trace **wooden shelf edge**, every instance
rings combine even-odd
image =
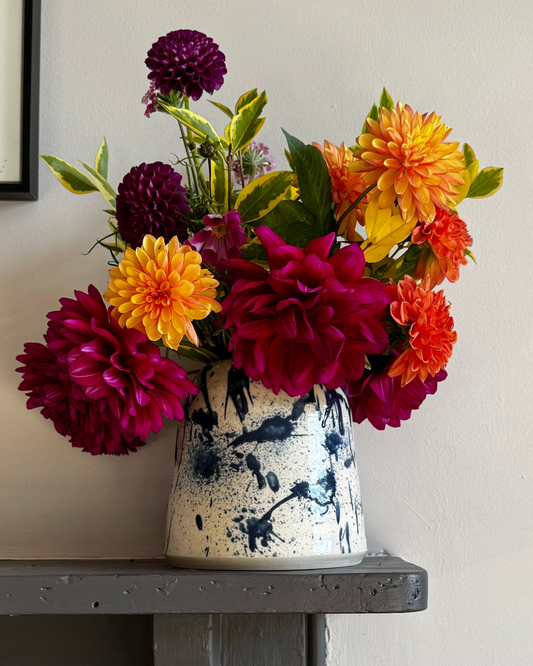
[[[180,570],[168,566],[164,560],[136,561],[0,561],[0,615],[63,614],[129,614],[222,613],[289,613],[322,614],[417,612],[427,608],[428,576],[424,569],[395,557],[367,557],[358,567],[289,572],[285,571],[256,572]]]

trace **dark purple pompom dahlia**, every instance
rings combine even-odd
[[[181,184],[182,178],[171,166],[160,162],[148,164],[144,163],[131,169],[119,186],[116,202],[116,215],[119,232],[123,240],[134,249],[141,246],[145,235],[150,234],[157,238],[162,236],[167,243],[176,235],[181,243],[187,239],[187,217],[190,210],[185,198],[186,190]]]
[[[211,94],[222,86],[226,72],[225,56],[211,38],[200,32],[192,30],[177,30],[169,33],[165,36],[161,37],[152,45],[145,63],[151,71],[147,78],[154,82],[160,93],[166,95],[173,91],[178,91],[196,101],[200,99],[204,91]]]

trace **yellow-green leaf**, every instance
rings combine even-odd
[[[383,88],[383,89],[380,101],[380,108],[385,108],[390,111],[394,108],[394,103],[391,97],[385,88]]]
[[[215,201],[219,213],[223,213],[227,211],[227,197],[228,193],[227,170],[223,161],[218,155],[217,158],[210,161],[211,170],[210,177],[210,183],[211,195]]]
[[[492,195],[499,190],[503,183],[503,168],[487,167],[481,170],[470,187],[467,197],[476,199],[485,198]]]
[[[463,152],[465,159],[465,163],[467,167],[475,161],[476,161],[476,157],[474,152],[470,145],[465,143],[463,146]]]
[[[94,186],[92,182],[80,171],[72,165],[57,157],[49,155],[40,155],[55,176],[64,187],[74,194],[85,194],[97,191],[98,188]]]
[[[479,169],[479,161],[477,160],[473,160],[467,167],[467,171],[469,175],[470,184],[471,183],[473,183],[477,177]]]
[[[471,181],[470,176],[468,169],[465,169],[463,172],[464,184],[456,187],[458,194],[456,204],[457,205],[463,201],[466,197],[468,193],[470,186]]]
[[[371,263],[375,263],[380,261],[385,258],[394,246],[407,238],[416,224],[417,220],[407,223],[404,222],[400,214],[392,215],[392,208],[380,209],[378,204],[379,192],[372,197],[365,214],[365,226],[368,236],[361,246],[364,252],[366,262]]]
[[[254,99],[258,96],[257,89],[252,90],[243,94],[236,103],[235,112],[236,114],[244,106],[250,103]]]
[[[285,148],[284,152],[290,168],[293,169],[292,162],[292,158],[290,152],[286,149]]]
[[[218,135],[210,123],[204,118],[186,108],[180,108],[174,107],[160,103],[161,106],[172,116],[199,136],[209,140],[214,144],[221,143],[226,150],[228,146],[223,138]]]
[[[209,100],[209,103],[221,110],[221,111],[227,115],[230,119],[233,118],[233,113],[229,108],[222,104]]]
[[[373,104],[372,108],[367,117],[377,121],[379,117],[379,112],[378,108],[376,104]],[[369,133],[367,126],[366,119],[363,125],[362,131],[362,135],[363,134]],[[356,145],[349,149],[353,152],[360,147]]]
[[[473,260],[476,265],[477,265],[477,261],[469,247],[465,248],[465,254]]]
[[[229,139],[234,152],[245,150],[263,126],[265,119],[258,118],[262,111],[268,100],[265,92],[262,92],[259,96],[255,97],[252,101],[240,108],[238,112],[232,119],[229,130]]]
[[[284,199],[287,191],[291,186],[293,177],[293,173],[289,171],[278,171],[268,173],[250,182],[240,193],[236,201],[235,206],[243,221],[249,223],[259,219],[265,215],[275,207],[278,203]]]
[[[95,161],[94,170],[99,174],[105,179],[107,180],[108,176],[109,152],[107,142],[104,136],[104,140],[99,149],[96,156]]]
[[[88,172],[97,188],[100,192],[105,201],[111,206],[115,207],[116,203],[116,194],[113,189],[110,185],[105,178],[104,178],[90,166],[80,161],[81,163]]]

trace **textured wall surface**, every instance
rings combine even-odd
[[[41,152],[91,161],[104,132],[111,148],[111,179],[116,183],[133,164],[167,158],[179,148],[176,124],[162,115],[145,120],[139,100],[147,87],[143,60],[151,42],[171,29],[190,26],[211,34],[227,54],[229,74],[216,100],[231,105],[240,93],[256,86],[269,92],[268,119],[262,134],[281,164],[284,149],[280,126],[304,140],[354,141],[366,112],[386,84],[392,95],[423,111],[436,109],[454,130],[452,138],[471,143],[483,164],[506,167],[505,186],[493,199],[462,203],[461,210],[470,227],[478,264],[463,269],[461,282],[446,286],[459,334],[447,381],[402,430],[378,433],[366,425],[355,429],[370,548],[382,548],[426,567],[430,573],[430,609],[421,615],[330,618],[329,666],[494,666],[529,663],[532,647],[533,581],[526,569],[532,552],[533,489],[531,408],[533,367],[531,339],[532,299],[532,143],[527,111],[532,107],[533,6],[529,0],[445,0],[312,0],[253,2],[244,1],[116,0],[43,0]],[[106,285],[105,255],[80,256],[106,228],[98,194],[76,198],[60,187],[42,166],[39,203],[0,203],[1,338],[0,549],[1,558],[58,557],[148,557],[162,553],[165,504],[172,472],[172,428],[152,439],[149,447],[124,459],[94,458],[73,450],[37,413],[26,413],[23,396],[16,391],[15,358],[24,341],[39,341],[45,327],[45,314],[74,289]],[[220,130],[225,118],[204,102],[201,106]]]

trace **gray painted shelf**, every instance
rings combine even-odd
[[[142,561],[0,561],[0,615],[37,615],[118,614],[122,615],[197,614],[294,614],[391,613],[423,611],[427,606],[427,571],[393,556],[367,557],[359,566],[324,570],[288,572],[255,572],[182,570],[171,568],[164,560]]]

